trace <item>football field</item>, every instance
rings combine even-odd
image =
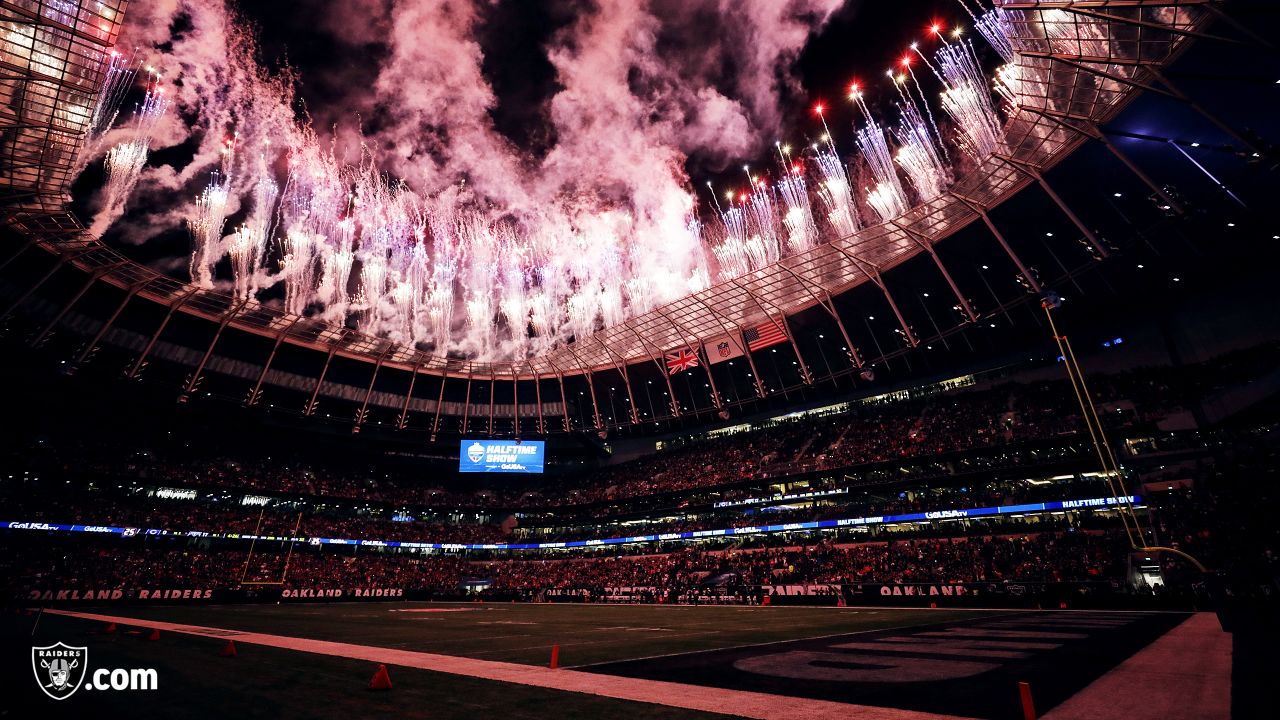
[[[11,717],[143,714],[174,718],[524,717],[732,717],[1022,718],[1018,682],[1028,682],[1041,714],[1089,695],[1083,691],[1139,659],[1136,654],[1176,640],[1200,619],[1185,613],[984,611],[936,609],[449,603],[337,603],[296,605],[78,607],[4,618],[5,670],[22,681],[3,698]],[[58,644],[87,648],[89,668],[154,668],[159,681],[155,690],[79,691],[63,701],[51,701],[32,680],[30,647]],[[366,690],[371,677],[380,664],[388,667],[392,690]],[[222,657],[229,641],[236,647],[235,657]]]

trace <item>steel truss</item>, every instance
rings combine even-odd
[[[256,405],[273,359],[282,342],[325,353],[325,363],[303,412],[313,414],[334,356],[369,362],[373,372],[354,422],[355,431],[365,421],[378,372],[410,372],[410,391],[397,403],[397,428],[408,427],[413,383],[419,373],[438,377],[441,385],[429,430],[439,432],[447,381],[466,379],[467,395],[460,412],[464,432],[470,416],[472,378],[511,379],[515,391],[512,412],[519,434],[521,384],[533,383],[539,432],[546,431],[545,415],[562,414],[564,431],[572,430],[564,386],[565,376],[583,376],[591,393],[593,427],[604,429],[593,380],[601,372],[618,372],[627,390],[630,423],[640,423],[628,367],[653,362],[666,380],[672,418],[681,415],[675,392],[660,360],[665,351],[688,347],[697,351],[714,338],[771,320],[786,326],[804,384],[815,382],[788,319],[817,306],[836,321],[854,370],[888,359],[921,342],[901,314],[883,275],[923,252],[930,256],[956,298],[965,323],[980,317],[935,251],[937,244],[973,222],[984,222],[1035,293],[1043,289],[988,216],[989,211],[1030,185],[1038,184],[1082,235],[1098,260],[1109,250],[1044,179],[1044,174],[1090,138],[1101,141],[1160,196],[1164,192],[1107,141],[1100,129],[1139,93],[1148,90],[1178,98],[1204,113],[1161,73],[1194,38],[1223,40],[1204,31],[1222,13],[1215,0],[997,0],[1016,55],[1011,74],[1015,104],[1005,126],[1006,150],[985,159],[942,195],[900,216],[654,309],[537,356],[506,362],[470,362],[404,346],[219,292],[194,287],[133,262],[91,237],[67,208],[67,191],[76,173],[76,157],[88,128],[91,109],[125,13],[126,0],[0,0],[0,191],[3,221],[27,241],[5,258],[4,265],[31,246],[59,256],[53,271],[69,265],[126,293],[107,326],[134,297],[165,306],[167,312],[127,374],[136,376],[172,316],[178,312],[210,321],[217,331],[181,392],[194,393],[222,332],[230,329],[266,337],[274,344],[245,401]],[[852,342],[833,298],[870,281],[891,305],[907,346],[867,360]],[[554,379],[560,386],[561,408],[543,407],[541,381]],[[705,357],[701,356],[713,408],[722,412],[724,405]],[[104,325],[75,361],[84,362],[107,333]],[[749,352],[757,396],[767,393]],[[487,430],[493,432],[495,409],[491,384]],[[43,340],[83,291],[38,336]],[[1248,31],[1226,17],[1225,24],[1258,43]],[[34,290],[33,286],[3,312],[7,315]]]

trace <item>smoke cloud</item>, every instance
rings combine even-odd
[[[548,143],[535,154],[497,131],[492,117],[500,102],[488,78],[480,36],[502,3],[479,0],[306,0],[301,11],[348,50],[367,47],[372,64],[335,79],[364,78],[328,107],[309,109],[329,125],[314,128],[295,93],[301,78],[288,69],[266,70],[252,27],[223,0],[139,0],[130,4],[119,48],[137,51],[163,75],[171,108],[150,131],[150,150],[185,149],[190,160],[149,164],[138,173],[127,213],[112,199],[94,227],[113,223],[124,241],[138,243],[185,225],[193,239],[192,277],[198,282],[433,349],[483,359],[520,358],[698,290],[713,280],[685,165],[690,154],[720,164],[757,155],[780,135],[784,102],[801,91],[792,67],[809,39],[845,0],[597,0],[574,4],[544,46],[555,84],[539,114]]]

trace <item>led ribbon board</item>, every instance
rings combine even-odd
[[[545,543],[464,544],[309,537],[261,536],[242,534],[131,528],[108,526],[74,525],[39,522],[0,522],[0,529],[77,533],[101,533],[128,536],[171,536],[292,542],[303,542],[313,545],[339,545],[448,550],[496,550],[500,551],[590,547],[624,544],[697,539],[712,537],[878,525],[908,522],[918,522],[1085,509],[1111,509],[1121,505],[1133,505],[1141,502],[1141,496],[1120,496],[964,509],[932,511],[895,515],[839,519],[768,525]]]

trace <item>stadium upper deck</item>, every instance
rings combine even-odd
[[[1109,254],[1106,243],[1064,203],[1043,175],[1091,137],[1112,146],[1098,130],[1146,88],[1168,94],[1160,74],[1215,17],[1211,2],[1000,2],[1000,23],[1015,56],[1002,81],[1010,103],[1004,126],[1005,150],[986,156],[942,195],[902,215],[640,315],[519,362],[479,362],[440,355],[309,318],[292,316],[277,307],[190,286],[133,262],[89,235],[65,205],[78,141],[84,135],[102,67],[124,17],[124,5],[80,3],[19,2],[0,5],[14,31],[5,38],[4,61],[19,72],[5,84],[8,111],[0,117],[6,170],[0,176],[7,224],[18,242],[6,265],[32,246],[54,253],[53,265],[29,278],[9,313],[63,267],[85,273],[89,284],[61,306],[44,310],[53,317],[40,338],[65,318],[92,284],[111,288],[116,310],[103,318],[77,318],[75,331],[89,337],[71,364],[85,363],[101,343],[120,343],[136,355],[128,374],[139,375],[152,355],[195,367],[182,387],[184,397],[196,394],[206,373],[228,374],[251,381],[247,403],[256,404],[264,384],[283,386],[311,396],[305,412],[311,415],[321,394],[359,403],[357,429],[371,405],[398,409],[401,426],[414,411],[428,418],[434,436],[442,416],[470,418],[491,433],[513,434],[640,424],[656,417],[723,410],[731,393],[707,370],[708,401],[703,411],[672,400],[651,415],[641,411],[639,373],[653,363],[668,382],[667,398],[677,395],[662,364],[664,352],[687,347],[697,350],[715,338],[776,322],[786,334],[797,383],[810,386],[820,374],[813,347],[806,349],[789,324],[795,314],[816,308],[827,314],[842,337],[844,358],[821,358],[829,376],[852,375],[951,334],[982,316],[1008,310],[1004,305],[978,312],[970,299],[976,294],[935,249],[939,242],[972,223],[983,222],[1004,249],[1019,280],[1034,296],[1051,284],[1026,264],[993,221],[988,212],[1031,184],[1040,186],[1078,233],[1086,265]],[[927,336],[905,318],[885,278],[888,271],[916,256],[930,257],[959,310]],[[876,287],[895,317],[899,343],[888,348],[855,343],[836,297],[864,284]],[[266,338],[270,352],[258,366],[228,361],[215,355],[220,340],[239,331]],[[271,368],[282,343],[319,351],[323,362],[311,378]],[[176,314],[200,319],[208,345],[176,349],[160,339]],[[335,358],[368,361],[371,372],[365,392],[325,382]],[[127,304],[153,302],[159,310],[149,332],[112,327]],[[747,352],[754,392],[761,397],[787,391],[789,380],[768,381]],[[605,387],[622,385],[628,407],[606,410]],[[414,380],[432,375],[431,388],[414,399]],[[379,376],[396,375],[394,391],[377,391]],[[575,419],[570,406],[590,400],[590,406]],[[473,384],[489,390],[489,398],[473,396]],[[1140,173],[1155,194],[1178,206]],[[572,398],[572,389],[581,386],[590,397]],[[466,384],[465,401],[449,401]],[[566,391],[566,378],[578,383]]]

